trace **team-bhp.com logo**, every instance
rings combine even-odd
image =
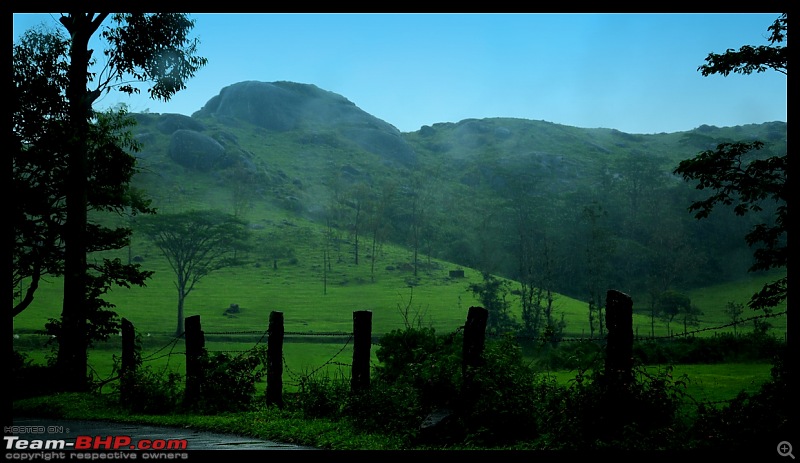
[[[125,450],[187,450],[187,439],[140,439],[135,441],[129,436],[76,436],[74,440],[70,439],[23,439],[16,436],[4,436],[6,450]]]

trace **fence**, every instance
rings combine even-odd
[[[283,406],[283,345],[285,334],[283,312],[270,312],[267,344],[266,401],[268,405]],[[370,383],[370,361],[372,341],[372,312],[367,310],[353,312],[353,352],[351,368],[351,390],[362,391],[368,388]],[[202,357],[205,353],[205,333],[203,332],[199,315],[186,317],[184,334],[186,350],[185,400],[187,404],[194,404],[199,399],[202,377]],[[470,368],[478,365],[479,359],[484,347],[486,322],[488,318],[488,311],[480,307],[470,307],[464,331],[463,355],[463,370],[466,377]],[[121,394],[127,394],[126,379],[136,367],[135,360],[135,331],[132,323],[126,319],[122,319],[122,358],[120,374]]]
[[[351,333],[287,333],[284,329],[284,313],[276,311],[270,312],[267,333],[250,331],[238,333],[261,333],[267,337],[266,387],[266,402],[271,405],[283,406],[285,360],[283,352],[283,345],[287,335],[298,336],[342,336],[348,338],[345,347],[352,339],[353,343],[352,363],[348,365],[351,369],[351,389],[356,392],[369,388],[371,347],[375,340],[372,335],[372,312],[367,310],[353,312],[353,329]],[[629,295],[610,289],[607,293],[606,316],[607,332],[605,338],[577,338],[573,339],[533,338],[548,342],[589,341],[601,341],[606,343],[605,372],[611,386],[617,385],[622,386],[633,379],[633,344],[635,339],[633,327],[633,304]],[[185,398],[189,405],[198,399],[203,376],[201,359],[206,351],[205,333],[202,329],[199,315],[186,317],[184,337],[186,352]],[[473,367],[479,366],[487,335],[488,310],[481,307],[470,307],[463,327],[462,374],[465,388],[469,388],[472,376]],[[121,394],[126,394],[124,379],[135,366],[135,331],[130,321],[122,319],[122,358],[120,374]],[[784,312],[752,318],[761,318],[785,315]],[[673,339],[681,336],[672,335],[664,338]],[[228,332],[212,334],[238,334]],[[696,331],[708,331],[707,327]],[[691,331],[682,335],[691,336]]]

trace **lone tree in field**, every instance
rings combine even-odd
[[[488,318],[486,328],[487,332],[494,334],[499,334],[516,330],[518,326],[510,313],[510,302],[506,299],[509,292],[509,284],[506,280],[500,279],[488,273],[483,272],[483,283],[473,283],[469,284],[467,290],[474,294],[488,312]]]
[[[127,150],[133,149],[125,119],[106,119],[106,128],[92,106],[102,94],[115,90],[130,94],[140,92],[136,85],[147,83],[150,97],[166,101],[185,86],[184,82],[206,63],[205,58],[195,56],[197,42],[187,37],[194,24],[183,13],[61,13],[58,20],[67,34],[40,34],[14,50],[14,100],[14,131],[15,181],[44,200],[24,201],[24,210],[14,218],[23,218],[22,227],[15,222],[15,242],[15,272],[31,280],[22,303],[14,307],[14,312],[25,309],[36,289],[35,282],[45,273],[64,276],[62,317],[50,325],[56,330],[59,346],[56,364],[60,372],[59,387],[70,392],[88,390],[87,350],[91,343],[94,328],[107,329],[115,314],[96,311],[109,305],[100,298],[111,285],[141,284],[148,274],[112,261],[95,270],[87,260],[87,253],[103,249],[117,249],[126,246],[129,236],[125,229],[107,230],[89,221],[88,210],[116,211],[137,206],[129,203],[132,166]],[[101,71],[93,72],[97,59],[88,43],[97,32],[106,43]],[[49,162],[41,162],[36,156],[49,154]],[[34,233],[24,227],[32,224],[39,228]],[[45,239],[29,239],[37,234]],[[37,134],[38,121],[44,121]],[[43,204],[48,210],[36,209]],[[107,319],[96,319],[98,313]]]
[[[213,271],[236,264],[235,251],[248,249],[249,232],[242,220],[232,215],[213,210],[207,210],[142,217],[139,222],[139,228],[161,251],[167,259],[176,276],[175,286],[178,292],[178,306],[176,336],[182,335],[184,331],[184,303],[186,298],[198,282]]]
[[[721,143],[713,150],[703,151],[693,158],[681,161],[674,171],[688,181],[697,181],[696,189],[711,191],[710,197],[692,203],[688,209],[699,219],[708,217],[716,205],[733,205],[734,214],[742,216],[750,212],[760,211],[770,201],[775,207],[774,221],[755,225],[745,236],[746,243],[754,248],[754,261],[749,271],[761,271],[786,267],[788,259],[787,237],[789,189],[787,183],[788,162],[786,153],[768,156],[759,155],[758,151],[764,147],[764,143],[759,141]],[[698,68],[704,76],[715,74],[727,76],[732,72],[745,75],[764,72],[770,69],[787,75],[788,49],[780,44],[788,40],[787,15],[783,13],[768,29],[770,33],[770,46],[743,46],[738,50],[729,50],[722,54],[708,54],[705,64]],[[788,282],[786,276],[764,285],[760,291],[754,294],[748,304],[753,310],[769,310],[787,300]]]

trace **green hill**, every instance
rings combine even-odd
[[[266,329],[269,311],[284,311],[288,331],[349,331],[354,310],[374,310],[374,333],[383,333],[412,321],[451,331],[463,324],[468,306],[478,304],[467,285],[481,281],[481,272],[489,272],[516,283],[526,278],[557,293],[556,316],[564,315],[567,336],[588,336],[588,252],[595,251],[605,262],[601,284],[632,294],[642,336],[651,330],[646,310],[649,276],[676,266],[674,289],[689,293],[705,313],[695,329],[727,322],[719,301],[744,302],[767,276],[746,273],[752,251],[744,244],[743,235],[758,217],[738,218],[724,208],[705,221],[696,221],[686,209],[697,193],[670,173],[676,163],[724,141],[758,139],[767,140],[766,154],[786,151],[786,123],[776,123],[722,128],[703,126],[689,132],[640,135],[609,129],[584,129],[540,121],[500,118],[431,124],[411,133],[401,133],[392,126],[364,112],[339,95],[305,84],[245,82],[225,88],[192,117],[170,114],[136,114],[135,136],[142,146],[135,186],[145,190],[160,214],[193,209],[220,209],[248,220],[256,246],[240,265],[204,277],[187,301],[187,314],[201,314],[205,331]],[[170,268],[154,246],[136,234],[129,249],[120,250],[115,256],[139,260],[144,268],[157,272],[145,288],[113,289],[109,298],[121,316],[131,319],[142,333],[168,333],[174,330],[177,297]],[[34,304],[14,320],[16,332],[40,331],[45,321],[60,314],[60,282],[53,278],[38,291]],[[334,231],[336,248],[329,273],[322,272],[325,231]],[[607,215],[592,229],[584,211],[600,205]],[[129,218],[105,215],[100,220],[128,225]],[[233,303],[242,308],[234,317],[222,313]],[[519,317],[519,299],[511,293],[512,313]],[[605,241],[589,242],[592,231],[605,233]],[[465,271],[464,279],[449,276],[457,268]],[[666,334],[665,324],[657,321],[656,334]],[[372,235],[379,234],[373,263]],[[785,319],[777,319],[774,326],[785,329]],[[523,275],[523,263],[535,271]],[[369,212],[357,220],[357,210]],[[356,264],[356,234],[360,237]]]

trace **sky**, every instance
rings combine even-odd
[[[768,28],[780,13],[195,13],[189,15],[196,23],[190,35],[199,39],[198,53],[209,61],[169,102],[153,101],[143,93],[134,97],[112,92],[95,104],[97,110],[123,103],[133,112],[193,114],[225,87],[243,81],[288,81],[310,84],[343,96],[364,111],[391,124],[404,133],[415,131],[426,125],[475,118],[509,117],[545,121],[582,128],[611,128],[637,134],[687,131],[704,124],[721,127],[787,120],[787,76],[772,70],[752,75],[703,76],[698,69],[710,53],[720,53],[746,45],[768,45]],[[14,42],[26,29],[41,23],[59,29],[58,14],[13,14]],[[102,43],[97,42],[95,56],[101,58]]]

